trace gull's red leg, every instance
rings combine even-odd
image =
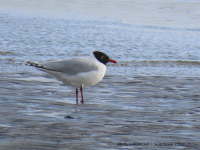
[[[81,84],[80,88],[81,94],[82,99],[81,102],[84,103],[83,94],[83,88]]]
[[[76,87],[76,102],[78,105],[78,87]]]

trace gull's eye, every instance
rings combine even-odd
[[[101,59],[105,59],[105,56],[102,56]]]

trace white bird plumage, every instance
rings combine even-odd
[[[38,69],[48,73],[54,76],[57,80],[62,81],[64,85],[72,86],[76,87],[76,92],[77,104],[78,102],[78,87],[80,87],[82,99],[81,102],[84,103],[82,91],[83,86],[92,86],[96,84],[102,80],[105,74],[106,70],[106,64],[107,62],[111,62],[116,63],[116,61],[111,59],[105,54],[101,52],[97,51],[95,51],[91,56],[87,57],[77,57],[60,61],[55,61],[43,63],[38,64],[27,60],[26,65],[37,67],[36,68]]]

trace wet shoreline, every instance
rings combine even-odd
[[[195,26],[190,28],[182,26],[181,22],[172,27],[167,27],[153,24],[149,25],[140,25],[117,20],[107,17],[95,19],[88,14],[87,17],[71,18],[53,17],[24,14],[11,14],[4,10],[0,10],[1,29],[0,42],[1,46],[0,55],[0,96],[0,146],[2,150],[23,149],[35,150],[36,149],[44,150],[57,149],[107,149],[155,149],[159,148],[166,149],[173,149],[175,148],[184,149],[192,148],[199,149],[199,97],[200,73],[199,28]],[[73,57],[86,56],[90,55],[93,50],[97,50],[105,52],[119,63],[117,64],[108,64],[106,74],[103,80],[94,87],[84,87],[84,91],[85,103],[76,105],[74,88],[63,86],[51,76],[35,69],[24,65],[26,60],[40,62],[65,59]],[[191,147],[183,146],[161,146],[155,144],[146,146],[126,145],[120,145],[117,143],[125,143],[130,144],[135,142],[141,143],[145,142],[154,143],[190,142],[198,144]],[[74,16],[75,12],[68,11],[67,13]],[[150,5],[155,9],[157,6]],[[182,4],[182,8],[186,7]],[[187,21],[192,18],[184,20]],[[184,18],[185,14],[181,17]]]

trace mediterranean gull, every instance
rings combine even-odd
[[[83,86],[92,86],[96,84],[102,80],[105,74],[106,70],[106,65],[108,62],[117,63],[115,60],[109,58],[105,53],[98,51],[94,51],[92,55],[88,57],[77,57],[60,61],[55,61],[43,63],[39,64],[34,62],[28,61],[27,60],[26,65],[33,66],[40,70],[41,70],[50,74],[54,76],[57,80],[62,81],[64,85],[72,86],[76,87],[76,102],[78,105],[78,89],[80,86],[81,95],[82,99],[80,102],[84,103],[83,94]]]

